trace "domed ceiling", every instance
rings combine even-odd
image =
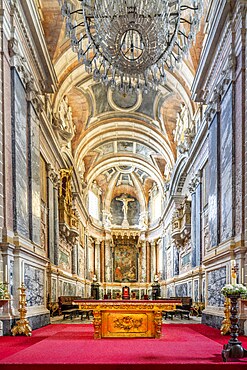
[[[57,117],[64,115],[63,105],[67,105],[66,115],[70,114],[71,126],[69,130],[70,145],[65,148],[70,151],[76,165],[80,171],[83,187],[90,187],[94,181],[101,188],[103,205],[105,209],[109,208],[112,199],[123,194],[127,194],[139,200],[142,210],[147,208],[150,190],[156,184],[162,193],[164,184],[168,179],[177,157],[177,143],[174,136],[177,119],[182,108],[186,107],[189,119],[192,120],[195,108],[190,96],[190,90],[194,74],[197,67],[200,54],[203,35],[199,33],[195,44],[191,49],[188,59],[182,63],[180,69],[173,73],[167,72],[167,83],[165,87],[142,95],[138,94],[127,95],[107,88],[103,84],[94,82],[91,76],[84,71],[84,67],[78,63],[76,54],[72,52],[69,39],[65,36],[65,26],[57,0],[39,0],[39,9],[50,56],[53,62],[57,76],[57,90],[53,102],[53,110]]]

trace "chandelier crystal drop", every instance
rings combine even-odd
[[[166,69],[173,71],[187,53],[191,44],[195,39],[203,9],[203,0],[58,0],[61,7],[62,14],[66,20],[66,32],[71,40],[72,49],[78,53],[78,58],[85,66],[86,71],[93,74],[94,80],[101,82],[110,87],[124,93],[138,92],[142,91],[146,92],[166,83]]]

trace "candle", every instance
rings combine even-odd
[[[236,275],[235,264],[236,264],[235,260],[231,260],[231,282],[234,286],[236,283]]]

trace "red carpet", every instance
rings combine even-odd
[[[73,369],[94,370],[116,370],[124,369],[131,370],[159,370],[164,369],[175,370],[179,369],[188,370],[199,369],[203,370],[222,367],[226,370],[231,369],[247,369],[247,358],[234,362],[223,363],[221,357],[222,345],[228,342],[229,336],[221,336],[219,330],[199,324],[164,324],[161,339],[111,339],[93,340],[93,325],[67,324],[55,324],[34,331],[32,337],[0,337],[0,370],[42,370],[69,370],[73,365]],[[247,337],[240,337],[243,345],[247,349]]]

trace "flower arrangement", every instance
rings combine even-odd
[[[227,284],[221,289],[221,293],[225,296],[230,295],[240,295],[245,297],[246,296],[247,298],[247,287],[241,284]]]

